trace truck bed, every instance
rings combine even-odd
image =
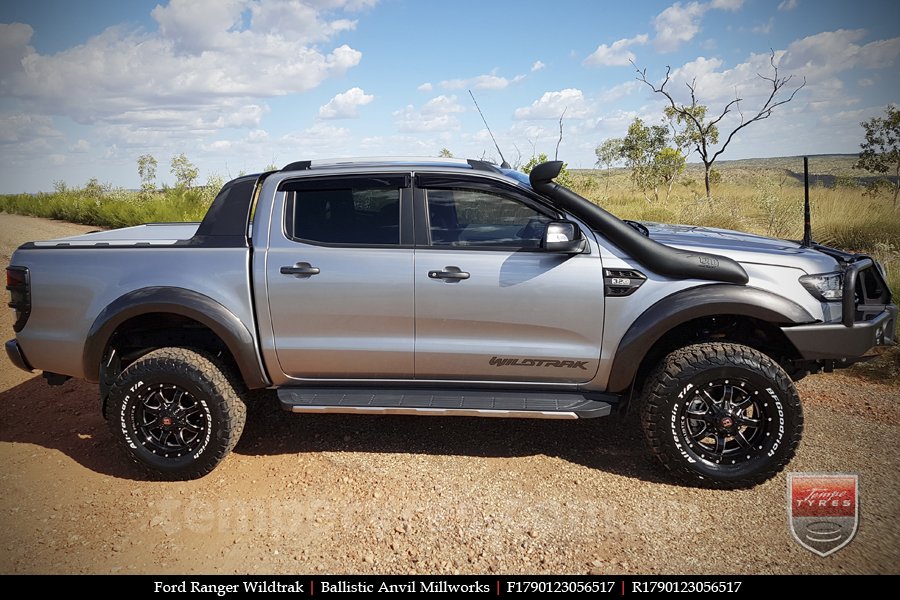
[[[199,223],[155,223],[110,230],[103,230],[81,235],[34,242],[35,247],[71,246],[88,247],[109,246],[162,246],[173,245],[178,242],[190,239],[197,230]]]

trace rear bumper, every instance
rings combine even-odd
[[[33,368],[28,362],[23,353],[16,339],[12,339],[5,343],[6,352],[11,362],[17,367],[28,372],[33,372]]]
[[[879,314],[868,320],[852,322],[848,325],[841,323],[815,324],[781,328],[788,339],[797,349],[804,360],[830,360],[860,357],[876,346],[889,345],[895,342],[895,332],[898,316],[898,307],[894,303],[886,306]]]

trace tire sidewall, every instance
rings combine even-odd
[[[143,363],[123,372],[110,394],[110,404],[115,430],[134,459],[154,471],[169,473],[183,473],[207,471],[218,462],[218,457],[222,449],[217,446],[226,444],[221,435],[226,419],[222,404],[217,398],[217,392],[214,387],[201,372],[184,363],[174,363],[167,361],[165,371]],[[144,394],[161,384],[178,386],[193,396],[203,407],[206,429],[201,446],[178,458],[159,456],[140,443],[136,426],[136,419]]]
[[[804,418],[799,396],[791,378],[773,358],[751,347],[729,342],[700,342],[673,351],[661,360],[645,382],[641,405],[641,422],[648,448],[672,474],[686,484],[710,488],[731,489],[751,487],[773,478],[785,467],[794,455],[802,437]],[[682,418],[695,398],[697,389],[708,386],[711,381],[715,385],[736,385],[750,392],[761,415],[770,426],[762,425],[761,430],[766,436],[752,435],[749,439],[754,450],[750,459],[737,453],[718,456],[711,449],[701,446],[696,436],[692,439],[686,422],[682,424]]]
[[[785,459],[791,430],[795,425],[795,416],[792,410],[792,391],[781,389],[781,385],[749,367],[725,366],[695,370],[690,377],[678,377],[679,384],[666,404],[666,410],[660,413],[666,422],[660,424],[683,462],[701,476],[720,480],[741,479],[766,470],[773,464],[779,464]],[[745,380],[763,397],[765,417],[772,420],[772,426],[765,426],[766,433],[771,433],[763,439],[762,449],[755,447],[751,459],[735,464],[719,464],[704,458],[691,447],[684,435],[682,417],[694,392],[710,383],[724,380]]]

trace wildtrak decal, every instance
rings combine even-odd
[[[534,367],[579,368],[583,370],[588,370],[586,365],[588,361],[554,360],[523,358],[507,358],[494,356],[490,360],[490,365],[501,367],[509,366]]]

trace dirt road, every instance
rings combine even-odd
[[[802,548],[789,536],[785,511],[785,474],[750,491],[722,492],[676,487],[645,454],[635,423],[608,419],[580,422],[290,415],[265,402],[251,407],[248,427],[234,453],[213,474],[193,483],[147,482],[123,460],[98,412],[97,388],[74,380],[54,389],[16,369],[1,357],[0,374],[0,573],[295,573],[412,572],[471,573],[900,573],[899,389],[836,374],[808,379],[799,385],[807,414],[806,435],[791,470],[856,472],[860,477],[861,528],[852,544],[824,560]],[[0,258],[4,264],[20,242],[86,231],[91,228],[0,214]],[[12,337],[10,311],[3,311],[0,330]]]

